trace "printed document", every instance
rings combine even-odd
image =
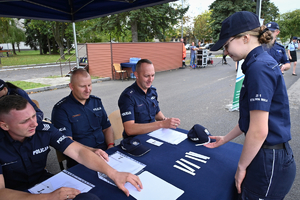
[[[120,172],[128,172],[133,174],[137,174],[141,171],[146,167],[146,165],[124,154],[118,151],[115,152],[115,153],[109,156],[109,159],[108,164],[113,168]],[[111,179],[106,175],[102,173],[98,172],[98,177],[103,180],[113,185],[115,185]]]
[[[41,183],[36,185],[33,187],[29,189],[29,192],[33,194],[51,193],[52,192],[59,188],[64,187],[68,187],[77,189],[81,191],[82,192],[86,192],[90,191],[93,187],[96,187],[94,185],[84,180],[70,172],[66,170],[63,170],[63,171],[55,175]]]
[[[163,180],[158,177],[147,171],[145,171],[139,175],[139,177],[143,185],[143,189],[139,192],[131,183],[127,182],[125,186],[129,191],[131,196],[138,200],[153,200],[157,199],[170,200],[175,200],[181,196],[184,192],[184,191],[178,188]]]
[[[162,128],[155,131],[149,133],[148,135],[152,137],[156,138],[169,143],[172,144],[176,145],[180,143],[186,139],[187,138],[187,134],[176,131],[172,129]]]

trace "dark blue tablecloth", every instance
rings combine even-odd
[[[178,199],[181,200],[221,200],[232,200],[237,199],[237,194],[234,182],[234,178],[238,162],[242,149],[242,145],[230,142],[218,148],[213,149],[209,149],[203,146],[198,146],[196,147],[194,143],[187,139],[178,145],[172,145],[165,142],[159,147],[150,144],[144,141],[152,137],[146,135],[137,136],[143,144],[151,148],[150,152],[140,157],[131,156],[121,149],[119,145],[106,151],[109,155],[116,151],[119,151],[147,165],[144,170],[150,172],[173,185],[185,191]],[[125,194],[116,187],[109,184],[99,179],[96,172],[88,169],[82,165],[78,165],[68,170],[97,186],[90,191],[91,192],[99,196],[101,200],[110,199],[121,199],[134,200],[131,196],[127,198]],[[196,175],[194,176],[174,168],[173,166],[181,157],[201,167],[195,171]],[[185,157],[185,152],[192,151],[210,157],[206,164],[186,158]],[[182,130],[181,131],[186,133],[188,131]]]
[[[136,67],[136,63],[132,63],[128,62],[126,63],[120,63],[121,65],[121,67],[125,67],[132,68],[132,72],[135,72]]]

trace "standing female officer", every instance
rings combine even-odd
[[[290,127],[290,118],[288,97],[284,80],[277,62],[261,47],[260,43],[269,43],[272,39],[271,32],[264,26],[260,26],[258,18],[255,14],[247,11],[242,11],[234,14],[223,21],[219,41],[210,49],[214,51],[224,47],[227,53],[235,62],[244,59],[242,67],[243,72],[245,76],[240,95],[240,118],[237,126],[225,136],[210,136],[217,141],[204,146],[210,148],[214,148],[223,144],[244,133],[245,137],[244,145],[235,176],[236,187],[241,199],[256,200],[260,199],[267,200],[276,200],[283,199],[290,189],[294,180],[296,172],[296,166],[293,157],[292,151],[288,142],[291,138]]]
[[[289,59],[291,63],[294,63],[293,67],[293,71],[292,75],[297,76],[296,72],[297,56],[297,49],[299,49],[300,48],[299,41],[297,43],[297,38],[298,37],[294,36],[292,41],[288,46],[288,51]]]

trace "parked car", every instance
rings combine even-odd
[[[191,45],[190,44],[186,44],[185,46],[186,50],[189,50]]]
[[[208,43],[210,44],[206,44],[205,47],[206,49],[210,49],[215,43]]]

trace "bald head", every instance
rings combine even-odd
[[[90,77],[89,73],[84,69],[82,68],[81,68],[74,70],[71,74],[70,79],[70,83],[72,83],[76,82],[76,81],[79,76],[87,78],[88,77]]]

